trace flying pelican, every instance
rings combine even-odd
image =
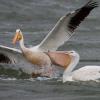
[[[57,50],[59,46],[63,45],[65,41],[69,41],[68,40],[74,33],[74,31],[81,22],[82,21],[83,21],[93,9],[98,6],[98,3],[92,0],[89,1],[89,2],[82,7],[76,10],[71,12],[66,15],[61,17],[60,19],[54,27],[48,34],[40,44],[31,48],[29,48],[25,47],[24,42],[24,38],[22,33],[20,29],[18,29],[17,28],[16,33],[13,39],[13,42],[15,45],[16,41],[19,41],[21,49],[21,51],[13,48],[6,47],[1,45],[0,48],[0,55],[2,58],[1,57],[0,62],[13,63],[17,63],[21,62],[25,63],[25,60],[28,64],[29,63],[39,66],[37,71],[30,70],[30,73],[33,73],[33,76],[37,74],[38,77],[38,75],[42,76],[46,76],[51,77],[52,75],[53,67],[52,69],[52,64],[60,66],[61,68],[65,68],[69,65],[71,61],[71,57],[70,56],[67,52],[68,51],[55,51]]]
[[[72,72],[72,71],[78,63],[79,61],[80,56],[79,55],[77,52],[73,51],[69,51],[69,53],[71,57],[71,59],[72,59],[70,64],[68,65],[63,74],[63,82],[70,81],[74,81],[72,80],[79,81],[85,81],[96,80],[100,79],[100,66],[90,65],[82,67]]]

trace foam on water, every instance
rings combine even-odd
[[[4,78],[0,77],[0,80],[4,80],[11,81],[16,81],[18,79],[14,78],[9,78],[11,77],[7,78],[2,77]]]

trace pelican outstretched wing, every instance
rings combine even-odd
[[[86,18],[84,17],[87,17],[91,10],[95,8],[96,7],[98,7],[98,3],[96,1],[92,0],[90,0],[88,3],[79,9],[76,10],[60,18],[60,19],[55,26],[48,34],[41,43],[40,42],[39,49],[40,49],[44,51],[53,50],[57,50],[58,47],[64,44],[65,41],[69,41],[67,40],[75,33],[73,33],[74,31],[81,22],[82,21]]]
[[[21,62],[20,61],[20,59],[24,60],[24,58],[21,51],[17,49],[12,48],[1,45],[0,46],[0,63],[6,63],[11,64],[9,63],[13,64]]]

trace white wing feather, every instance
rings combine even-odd
[[[1,45],[0,46],[0,63],[14,63],[12,64],[16,63],[20,63],[23,59],[23,62],[25,60],[23,56],[21,51],[17,49],[8,47]]]
[[[22,53],[19,49],[12,48],[0,45],[0,64],[3,65],[1,64],[6,65],[7,63],[7,66],[2,66],[6,68],[18,69],[22,69],[24,73],[25,72],[29,74],[31,74],[33,71],[34,73],[34,71],[36,67],[32,64],[26,60]],[[8,64],[12,64],[9,66],[8,65]],[[13,66],[10,66],[12,65],[13,63]]]
[[[69,40],[69,38],[75,33],[73,33],[74,31],[81,22],[82,21],[86,18],[84,17],[87,17],[91,10],[98,6],[98,3],[92,0],[90,0],[87,4],[82,7],[81,8],[71,12],[71,13],[68,14],[60,18],[60,19],[55,26],[48,34],[44,40],[40,43],[39,48],[40,49],[43,51],[54,50],[54,51],[57,50],[58,47],[64,44],[64,42]]]
[[[68,25],[66,25],[68,21],[67,19],[67,15],[60,18],[60,19],[55,26],[48,34],[45,39],[41,42],[39,48],[45,51],[52,50],[56,50],[60,45],[64,44],[64,42],[68,40],[71,36],[72,35],[70,31],[69,32],[66,26]]]

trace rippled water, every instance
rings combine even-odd
[[[0,0],[0,44],[3,45],[11,47],[15,47],[11,42],[12,42],[12,38],[14,35],[16,29],[19,28],[22,30],[25,38],[25,45],[29,46],[34,45],[35,45],[41,42],[42,40],[52,28],[59,18],[70,11],[75,10],[75,9],[80,7],[88,1],[86,0],[8,0],[10,1],[4,0]],[[0,76],[1,74],[0,83],[0,100],[35,100],[87,100],[99,100],[100,98],[100,82],[92,82],[94,81],[86,82],[67,82],[63,84],[59,79],[42,80],[40,79],[30,79],[30,76],[20,70],[18,71],[12,69],[6,70],[1,68],[7,67],[7,68],[11,67],[15,67],[12,65],[1,65],[0,68]],[[100,7],[96,8],[92,12],[80,26],[76,31],[76,34],[67,42],[62,46],[58,49],[61,50],[76,50],[80,55],[81,60],[75,69],[77,69],[83,66],[88,65],[100,65],[100,34]],[[19,44],[18,43],[15,48],[19,48]]]

